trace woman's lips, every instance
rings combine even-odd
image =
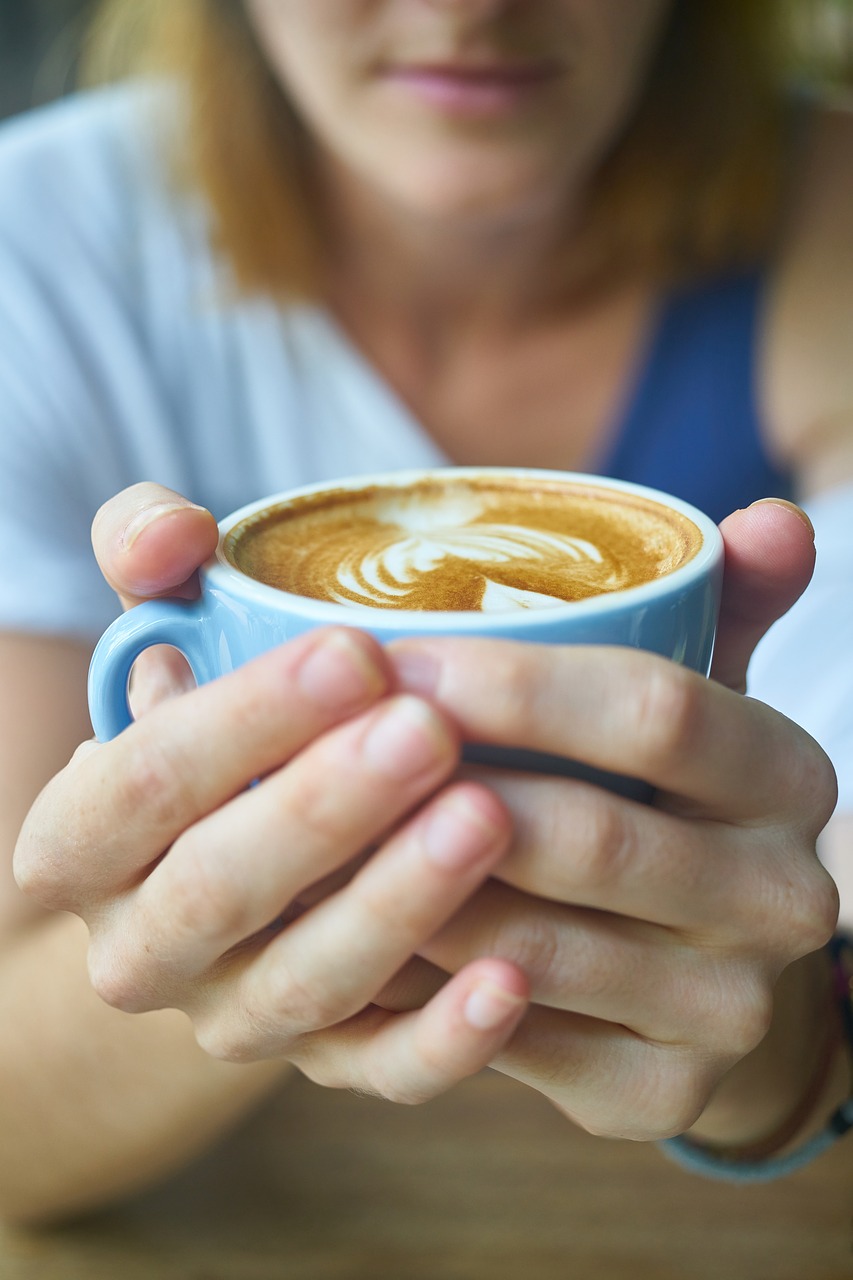
[[[471,66],[452,64],[403,64],[386,66],[381,73],[386,81],[412,98],[446,114],[473,117],[488,117],[510,112],[525,104],[554,83],[562,71],[561,66],[552,60],[534,63],[514,64],[500,63]]]

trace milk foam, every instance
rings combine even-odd
[[[538,561],[545,566],[557,557],[569,562],[605,563],[601,551],[588,540],[560,533],[503,523],[474,523],[487,505],[472,494],[458,494],[442,505],[434,502],[389,503],[376,513],[377,522],[400,530],[400,534],[360,557],[347,554],[337,570],[337,584],[344,592],[331,590],[330,597],[340,603],[362,602],[367,605],[405,607],[405,597],[412,594],[425,574],[436,571],[448,557],[468,563],[481,573],[488,565]],[[563,597],[499,584],[483,573],[485,586],[480,608],[484,611],[542,608],[564,603]],[[602,589],[608,589],[605,574]]]

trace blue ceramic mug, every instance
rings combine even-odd
[[[649,488],[605,478],[563,472],[491,468],[443,468],[437,471],[401,471],[307,486],[251,504],[221,521],[218,550],[200,571],[201,593],[196,601],[158,599],[135,607],[116,620],[102,637],[93,656],[89,678],[90,710],[95,733],[102,742],[115,736],[132,722],[127,690],[133,663],[148,646],[172,645],[185,656],[199,684],[233,670],[264,651],[317,626],[332,624],[360,627],[382,642],[415,635],[478,636],[550,644],[626,645],[657,653],[707,675],[710,666],[722,579],[723,541],[715,524],[701,512],[678,499]],[[550,607],[500,612],[420,611],[345,604],[294,594],[258,581],[237,569],[227,553],[231,532],[269,510],[283,508],[328,490],[353,492],[410,486],[454,477],[563,485],[650,500],[681,514],[699,530],[698,549],[681,567],[642,585]],[[524,753],[485,748],[476,757],[524,767],[531,765],[564,772],[563,762]]]

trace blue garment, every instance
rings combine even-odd
[[[606,474],[663,489],[691,502],[717,520],[763,496],[791,497],[791,478],[773,463],[762,440],[755,391],[755,360],[763,277],[756,272],[712,281],[673,293],[664,303],[622,423],[597,469]]]

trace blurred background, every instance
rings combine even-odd
[[[64,95],[74,89],[87,26],[98,6],[98,0],[0,0],[0,119]],[[853,85],[853,0],[778,0],[791,8],[800,34],[803,75],[847,87]],[[142,6],[148,0],[137,0]]]
[[[8,116],[63,95],[75,87],[79,56],[88,23],[96,7],[96,0],[0,0],[0,117]]]

